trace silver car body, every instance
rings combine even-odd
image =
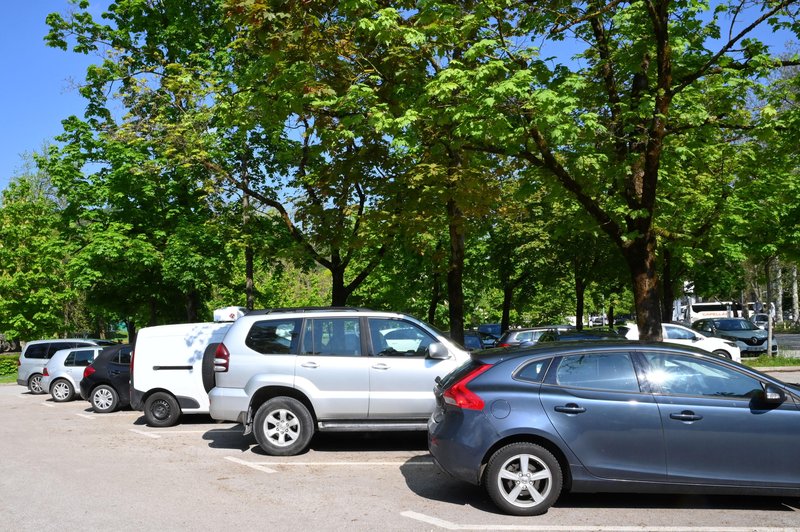
[[[116,344],[108,340],[78,338],[35,340],[26,344],[19,358],[17,384],[28,387],[35,393],[47,392],[47,388],[42,388],[39,392],[31,389],[31,378],[33,375],[36,379],[35,387],[40,388],[41,375],[48,360],[59,350],[86,346],[99,345],[106,346]]]
[[[42,380],[42,386],[45,391],[52,394],[55,400],[65,400],[61,397],[56,397],[58,392],[54,391],[54,386],[62,380],[70,383],[73,394],[79,393],[79,385],[85,369],[97,356],[104,347],[100,346],[85,346],[76,348],[58,350],[47,362]]]
[[[215,419],[238,421],[249,425],[250,416],[257,406],[253,399],[276,389],[291,390],[292,396],[303,396],[312,407],[319,430],[356,430],[342,426],[367,427],[371,422],[406,423],[414,420],[422,429],[435,406],[433,391],[435,378],[446,374],[468,359],[469,354],[429,326],[407,315],[363,310],[317,310],[313,312],[293,311],[249,314],[235,322],[222,341],[230,353],[228,370],[215,374],[216,385],[209,394],[211,416]],[[283,354],[261,352],[248,346],[259,323],[276,323],[274,330],[291,328],[291,344]],[[336,322],[346,334],[336,351],[326,352],[325,348],[311,347],[308,333],[311,323],[323,324],[322,330]],[[441,344],[438,349],[446,353],[441,359],[426,355],[431,344]],[[332,343],[334,339],[327,333],[320,336]]]

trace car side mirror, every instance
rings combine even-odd
[[[444,344],[440,342],[436,342],[429,345],[428,350],[428,357],[432,359],[443,360],[450,358],[450,354],[448,350]]]
[[[779,388],[771,384],[767,384],[765,387],[762,398],[763,401],[768,404],[781,404],[786,400],[786,396],[784,392]]]

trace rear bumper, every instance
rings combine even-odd
[[[249,406],[250,398],[243,389],[233,388],[223,388],[215,387],[209,393],[209,412],[211,417],[216,420],[227,421],[235,421],[244,423]]]

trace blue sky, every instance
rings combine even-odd
[[[39,150],[61,132],[61,120],[71,115],[82,116],[85,105],[75,86],[84,78],[86,67],[98,59],[47,47],[43,39],[47,32],[45,17],[52,12],[65,12],[70,6],[67,0],[11,0],[3,4],[3,15],[0,19],[0,70],[3,74],[0,88],[0,190],[6,187],[9,180],[22,165],[21,155]],[[776,52],[782,51],[788,39],[787,35],[771,36],[760,35],[773,45]],[[110,0],[96,0],[91,5],[103,6],[109,4]]]

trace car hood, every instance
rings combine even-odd
[[[727,330],[717,329],[717,336],[727,336],[731,337],[747,339],[755,337],[760,339],[767,338],[768,334],[765,330],[760,329],[750,330]]]

